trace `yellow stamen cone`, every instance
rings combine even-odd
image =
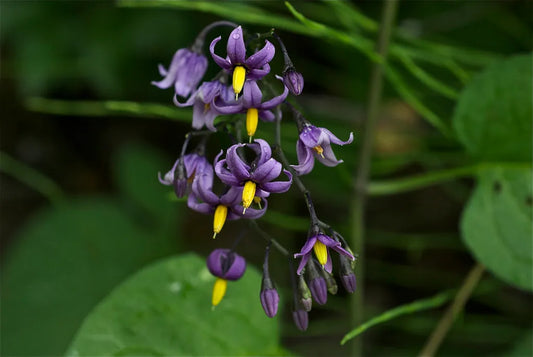
[[[327,247],[321,242],[317,240],[313,247],[316,256],[320,264],[323,266],[325,265],[327,261],[327,256],[328,252],[327,251]]]
[[[256,131],[258,123],[258,110],[255,108],[250,108],[247,110],[246,121],[246,125],[247,133],[250,138],[250,143]]]
[[[226,292],[227,286],[227,280],[218,277],[214,284],[213,288],[212,297],[212,303],[213,307],[217,306],[220,303],[224,296]]]
[[[234,69],[232,83],[233,88],[237,101],[239,93],[242,91],[246,76],[246,69],[242,66],[236,66]]]
[[[216,234],[220,233],[221,230],[226,220],[228,210],[227,206],[222,205],[218,205],[216,209],[214,214],[213,227],[214,232],[213,239],[216,237]]]
[[[319,145],[312,148],[318,153],[317,154],[321,156],[323,159],[324,157],[323,152],[323,148]]]
[[[261,198],[256,196],[253,198],[253,202],[257,204],[259,207],[259,209],[262,209],[261,204]]]
[[[247,181],[244,186],[242,195],[243,213],[244,214],[247,208],[249,208],[254,198],[256,190],[256,183],[251,181]]]

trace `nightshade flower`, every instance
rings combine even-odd
[[[216,104],[214,106],[217,111],[223,114],[227,114],[246,113],[246,123],[247,133],[251,140],[256,131],[259,117],[260,118],[265,121],[271,122],[276,118],[270,110],[282,103],[286,98],[288,94],[288,88],[284,86],[284,91],[282,94],[262,103],[262,93],[256,81],[250,80],[245,82],[244,87],[244,92],[242,98],[234,105],[225,105],[220,106]],[[283,78],[276,76],[280,81]]]
[[[207,265],[208,269],[213,275],[217,277],[213,287],[212,300],[212,305],[217,306],[224,296],[227,288],[227,282],[228,280],[232,281],[240,279],[244,273],[246,268],[246,262],[243,257],[228,249],[216,249],[207,257]]]
[[[213,168],[204,156],[194,153],[184,155],[183,161],[181,157],[176,160],[171,170],[166,173],[162,179],[159,171],[158,174],[158,178],[161,184],[169,186],[173,184],[177,197],[184,197],[188,184],[192,183],[197,175],[205,175],[210,176],[212,181],[213,175]]]
[[[341,243],[322,233],[315,234],[317,235],[309,237],[299,253],[294,254],[294,258],[302,257],[296,273],[301,274],[303,269],[311,256],[313,249],[319,262],[328,273],[331,273],[332,269],[332,261],[328,249],[331,248],[339,253],[344,255],[354,261],[353,255],[343,248],[341,247]]]
[[[285,192],[290,188],[292,181],[292,176],[288,170],[282,170],[289,179],[288,181],[274,181],[281,173],[283,165],[271,157],[271,149],[268,143],[261,139],[256,139],[254,143],[250,144],[237,144],[230,147],[227,151],[226,159],[218,160],[222,153],[218,154],[215,160],[215,172],[221,181],[228,185],[243,188],[242,195],[242,204],[244,208],[243,213],[250,206],[255,197],[266,197],[271,193],[278,193]],[[250,147],[256,154],[256,158],[251,164],[245,163],[236,150],[245,146]]]
[[[188,207],[196,211],[201,213],[214,215],[213,222],[214,239],[224,226],[226,220],[235,220],[240,218],[253,219],[259,218],[265,213],[268,206],[266,199],[260,199],[262,204],[260,209],[251,208],[243,212],[245,210],[241,204],[242,188],[236,187],[230,187],[228,191],[220,196],[213,193],[212,188],[213,176],[203,175],[197,177],[193,184],[192,191],[188,199]]]
[[[283,72],[283,81],[285,85],[293,95],[299,95],[302,93],[304,85],[304,79],[301,73],[297,72],[294,67],[290,67]]]
[[[275,47],[267,40],[265,40],[265,45],[261,50],[246,58],[246,50],[241,25],[230,33],[227,44],[227,56],[225,59],[215,54],[214,50],[217,43],[221,40],[220,36],[214,39],[210,45],[210,52],[214,61],[225,70],[231,73],[233,77],[232,81],[235,97],[241,92],[246,79],[252,80],[256,80],[261,78],[270,72],[270,67],[268,64],[274,56],[275,52]]]
[[[298,165],[291,165],[299,175],[308,174],[314,167],[314,160],[315,158],[325,165],[331,167],[343,162],[343,160],[337,160],[331,147],[331,143],[341,145],[350,144],[353,140],[353,133],[350,133],[350,138],[346,141],[342,141],[334,135],[327,129],[314,126],[309,123],[304,123],[297,142],[297,147]]]
[[[158,68],[160,75],[165,77],[160,81],[152,81],[152,84],[162,89],[166,89],[173,85],[174,85],[176,94],[186,98],[196,87],[206,72],[208,64],[207,58],[202,54],[191,50],[187,48],[182,48],[177,51],[173,57],[168,70],[159,64]]]
[[[193,105],[193,116],[192,127],[195,129],[200,129],[205,125],[210,131],[216,131],[216,130],[213,124],[214,120],[220,113],[213,105],[216,99],[225,104],[231,104],[235,102],[231,87],[226,86],[219,81],[212,81],[210,82],[203,82],[200,86],[189,98],[184,104],[178,101],[177,96],[174,96],[174,104],[179,107],[185,107]]]

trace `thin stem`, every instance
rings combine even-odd
[[[228,21],[216,21],[206,26],[198,35],[194,43],[191,47],[191,51],[192,50],[198,53],[201,53],[203,45],[205,41],[206,36],[209,31],[216,27],[223,26],[227,26],[236,28],[238,25],[232,22]]]
[[[385,0],[383,7],[382,18],[376,51],[382,60],[374,63],[371,76],[367,118],[359,154],[359,163],[354,182],[355,194],[350,206],[352,227],[352,245],[355,253],[362,257],[364,256],[364,237],[365,233],[364,220],[364,215],[366,203],[366,187],[368,182],[373,143],[377,125],[377,120],[382,94],[384,68],[387,58],[390,39],[397,8],[398,0]],[[352,326],[359,326],[364,320],[363,314],[364,308],[363,302],[364,290],[364,264],[359,263],[357,271],[358,277],[358,293],[352,295],[350,317]],[[353,356],[362,356],[362,339],[357,339],[352,345]]]
[[[280,37],[274,32],[272,32],[272,37],[274,37],[277,41],[279,44],[284,57],[285,66],[284,71],[285,71],[291,67],[295,67],[294,66],[289,56],[285,46]]]
[[[59,205],[65,201],[65,195],[61,188],[53,181],[38,171],[17,160],[4,152],[0,152],[0,171],[18,180],[27,185],[47,198],[53,205]]]
[[[483,265],[477,263],[471,270],[465,279],[453,302],[446,311],[427,341],[419,356],[422,357],[429,357],[434,356],[456,318],[459,312],[463,310],[464,306],[474,290],[482,276],[485,269]]]
[[[271,243],[280,253],[289,258],[291,257],[291,256],[287,249],[282,246],[277,240],[273,238],[267,233],[260,228],[255,220],[250,220],[249,223],[253,229],[255,229],[267,243]]]

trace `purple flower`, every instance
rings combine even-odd
[[[214,81],[210,82],[203,82],[200,86],[189,98],[184,104],[178,101],[177,96],[174,96],[174,104],[179,107],[185,107],[193,105],[193,118],[192,127],[195,129],[200,129],[205,125],[210,131],[216,131],[216,130],[213,124],[215,118],[221,113],[215,108],[214,103],[217,100],[224,104],[230,104],[235,101],[233,97],[231,87],[225,86],[219,81]]]
[[[302,131],[301,129],[297,145],[298,165],[291,165],[299,175],[307,174],[313,169],[315,157],[323,164],[330,167],[335,166],[343,161],[336,158],[331,147],[331,143],[339,145],[343,145],[351,143],[353,140],[353,133],[350,133],[350,136],[348,140],[344,142],[331,133],[328,129],[323,128],[319,128],[308,123],[304,123]]]
[[[283,81],[285,85],[293,95],[299,95],[302,93],[304,85],[304,79],[301,73],[296,71],[294,67],[290,67],[283,72]]]
[[[188,184],[192,183],[197,175],[205,175],[210,176],[212,181],[213,175],[213,168],[204,156],[199,155],[195,153],[191,153],[184,156],[182,161],[179,157],[175,162],[171,170],[166,173],[162,179],[160,171],[158,174],[158,178],[161,184],[169,186],[173,184],[177,197],[180,198],[186,194]]]
[[[271,149],[267,142],[261,139],[256,139],[254,143],[250,144],[237,144],[230,147],[227,151],[226,159],[218,160],[222,152],[215,158],[215,172],[221,181],[228,185],[243,188],[242,195],[243,206],[245,210],[250,206],[255,197],[268,197],[270,193],[278,193],[285,192],[290,188],[292,181],[292,175],[286,170],[282,170],[289,179],[288,181],[274,181],[281,173],[283,165],[271,157]],[[240,157],[236,149],[246,146],[251,149],[256,153],[256,158],[249,164]]]
[[[293,320],[295,324],[300,331],[303,331],[307,330],[308,326],[308,312],[302,309],[299,309],[292,312],[293,316]]]
[[[186,98],[196,87],[204,75],[206,71],[208,63],[206,57],[200,53],[194,52],[187,48],[181,48],[174,55],[168,70],[164,68],[161,64],[158,67],[160,75],[165,77],[160,81],[153,81],[152,84],[162,89],[168,88],[174,84],[176,94]]]
[[[268,64],[274,56],[275,52],[275,47],[269,41],[265,40],[265,45],[261,50],[246,58],[246,50],[241,25],[232,31],[228,39],[227,46],[227,56],[225,59],[215,54],[214,50],[217,43],[221,40],[220,36],[214,39],[210,45],[210,52],[214,61],[222,68],[231,73],[233,72],[233,87],[236,97],[241,91],[246,79],[255,80],[262,78],[271,71]]]
[[[244,274],[246,267],[246,262],[244,258],[236,253],[228,249],[216,249],[207,257],[207,266],[209,270],[214,276],[227,280],[232,280],[232,281],[240,279]]]
[[[215,104],[215,109],[222,114],[226,114],[247,113],[246,124],[248,134],[250,138],[254,135],[257,127],[258,117],[265,121],[273,121],[275,117],[273,113],[270,110],[283,102],[286,98],[288,94],[288,88],[284,86],[284,92],[280,95],[262,103],[262,93],[256,81],[250,80],[245,82],[244,87],[244,93],[241,99],[234,105],[225,105],[220,106]],[[278,79],[282,80],[282,77],[276,76]]]
[[[342,275],[341,278],[343,285],[347,292],[351,293],[355,292],[356,288],[356,279],[355,274],[352,273],[348,275]]]
[[[344,255],[354,261],[353,255],[341,247],[341,243],[324,234],[320,233],[313,236],[309,237],[299,253],[294,254],[294,258],[302,257],[301,261],[297,270],[297,274],[301,274],[303,269],[307,263],[312,253],[313,249],[319,262],[323,266],[325,271],[331,274],[332,268],[332,263],[328,248],[331,248],[339,253]]]
[[[279,297],[278,293],[276,289],[270,288],[272,289],[266,289],[261,291],[260,296],[261,303],[266,315],[270,318],[274,317],[277,313],[279,301]]]
[[[309,286],[311,292],[314,299],[318,304],[323,305],[327,302],[327,287],[326,280],[322,277],[316,277],[310,281]]]
[[[240,218],[253,219],[259,218],[265,213],[268,206],[267,200],[259,197],[260,209],[252,208],[245,210],[241,204],[242,193],[243,189],[238,187],[230,187],[228,191],[220,196],[216,195],[212,190],[213,176],[202,175],[197,177],[192,186],[192,191],[188,199],[188,207],[198,212],[206,214],[214,214],[213,225],[213,229],[214,233],[213,238],[220,232],[224,225],[226,220],[235,220]]]

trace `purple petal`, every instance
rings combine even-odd
[[[338,165],[338,164],[343,162],[343,160],[337,160],[337,159],[332,149],[330,144],[327,144],[322,146],[323,152],[322,154],[324,157],[315,153],[315,156],[317,160],[326,166],[331,167]]]
[[[325,279],[322,277],[319,277],[312,279],[309,284],[309,287],[312,294],[313,298],[318,304],[323,305],[327,302],[327,285]]]
[[[297,72],[294,68],[290,68],[290,69],[283,73],[283,81],[285,85],[293,95],[299,95],[302,93],[304,85],[304,79],[301,73]]]
[[[215,167],[214,169],[217,176],[222,182],[228,185],[235,186],[239,186],[243,183],[240,181],[227,169],[223,166],[226,164],[226,160],[224,159],[217,162],[218,159],[222,153],[222,150],[217,156],[215,159]]]
[[[300,310],[293,311],[293,320],[296,326],[300,331],[304,331],[307,330],[308,326],[308,312],[300,309]]]
[[[271,61],[275,54],[275,47],[266,39],[265,45],[262,49],[250,56],[246,59],[245,64],[249,69],[253,69],[260,68],[267,64],[267,63]]]
[[[312,125],[307,125],[302,131],[299,136],[299,140],[307,147],[312,148],[323,144],[325,139],[329,145],[329,139],[326,134],[322,132],[321,128],[318,128]]]
[[[198,197],[198,198],[212,206],[216,206],[220,203],[220,199],[216,194],[212,192],[212,184],[213,178],[206,175],[201,175],[196,177],[192,186],[192,190]]]
[[[250,179],[250,175],[249,171],[251,167],[242,161],[237,152],[237,149],[243,146],[243,144],[237,144],[230,147],[227,151],[226,159],[227,167],[236,178],[242,182]]]
[[[266,315],[271,318],[277,314],[279,301],[279,297],[278,292],[274,289],[267,289],[260,292],[260,298],[261,304],[264,310]]]
[[[308,174],[313,169],[314,165],[314,157],[311,149],[307,147],[298,139],[297,146],[297,153],[299,165],[291,165],[296,172],[300,175]]]
[[[317,237],[315,236],[311,236],[313,237],[309,237],[299,253],[294,254],[294,258],[296,258],[309,254],[312,250],[317,240]]]
[[[261,109],[271,109],[277,106],[283,102],[286,98],[288,94],[288,89],[285,85],[284,88],[284,92],[280,95],[269,100],[261,104]],[[278,79],[281,79],[281,77],[277,76]]]
[[[241,64],[245,64],[246,51],[243,36],[242,29],[240,25],[230,33],[227,44],[227,55],[231,61],[233,65]]]
[[[197,97],[198,91],[197,91],[191,95],[186,102],[182,103],[177,99],[178,94],[175,94],[173,98],[173,101],[176,106],[181,107],[185,107],[193,105],[197,100],[198,102]]]
[[[309,259],[311,255],[311,253],[306,253],[308,254],[303,255],[299,265],[297,269],[297,274],[300,275],[302,275],[301,274]]]
[[[271,148],[270,146],[265,140],[261,139],[256,139],[255,138],[254,143],[248,145],[248,147],[252,149],[256,154],[258,156],[256,160],[256,165],[259,166],[263,164],[271,158],[272,154]]]
[[[227,115],[232,114],[240,113],[244,111],[243,107],[242,102],[238,102],[237,104],[233,105],[222,105],[217,101],[216,100],[212,102],[212,106],[218,113]]]
[[[330,141],[335,144],[339,145],[343,145],[350,144],[353,140],[353,132],[351,132],[348,140],[347,141],[343,141],[341,140],[333,134],[328,129],[324,128],[322,128],[322,131],[327,135],[328,135]]]
[[[292,183],[292,176],[290,172],[286,170],[283,170],[283,171],[289,179],[288,181],[275,181],[259,184],[260,188],[267,191],[275,193],[282,193],[288,191]]]
[[[244,108],[260,108],[261,104],[262,97],[262,93],[256,81],[249,80],[245,82],[244,86],[242,99]]]
[[[282,164],[272,158],[263,164],[257,167],[251,175],[251,179],[255,182],[259,183],[272,181],[280,175],[282,168]]]
[[[262,217],[266,212],[268,205],[268,204],[267,200],[263,199],[262,202],[262,208],[260,209],[251,208],[246,209],[245,213],[242,216],[242,218],[249,219],[256,219]],[[243,205],[237,205],[233,207],[235,208],[234,209],[242,214],[243,209]]]
[[[241,256],[235,253],[233,253],[234,257],[234,259],[230,267],[225,273],[223,277],[224,279],[229,280],[237,280],[241,278],[245,271],[246,267],[246,263],[245,259]]]
[[[173,85],[176,79],[178,71],[183,65],[185,62],[187,54],[189,50],[185,48],[177,50],[173,57],[170,65],[168,71],[164,71],[166,77],[159,81],[153,81],[150,83],[162,89],[166,89]],[[165,69],[159,64],[159,72],[162,73],[161,69]]]
[[[221,40],[221,37],[219,36],[212,41],[209,47],[210,52],[213,59],[220,67],[226,70],[231,70],[233,67],[232,63],[228,60],[221,57],[215,54],[214,49],[215,49],[215,45]]]
[[[327,255],[327,260],[325,265],[324,266],[324,270],[329,273],[331,274],[332,272],[332,261],[331,256],[328,250]]]
[[[260,110],[258,113],[259,118],[263,120],[263,121],[270,122],[274,121],[275,117],[275,115],[269,110]]]
[[[247,73],[247,79],[252,80],[257,80],[262,78],[270,72],[270,66],[267,64],[265,64],[262,69],[257,68],[255,69],[250,69]]]
[[[220,197],[220,202],[226,206],[230,207],[233,206],[241,201],[242,193],[242,187],[238,187],[232,186],[227,192]]]
[[[220,92],[223,87],[223,84],[219,81],[213,81],[209,82],[205,82],[199,87],[198,92],[197,90],[200,99],[205,103],[211,103]]]
[[[189,208],[197,212],[205,214],[210,214],[214,213],[215,209],[216,208],[206,203],[198,203],[197,199],[194,194],[190,193],[188,199],[187,204]]]
[[[159,64],[158,65],[158,70],[160,75],[163,76],[163,77],[167,75],[168,71],[165,69],[163,65]]]
[[[195,89],[207,70],[208,63],[206,57],[201,54],[189,51],[187,55],[186,59],[181,68],[178,69],[175,85],[175,92],[182,97],[186,97]]]

